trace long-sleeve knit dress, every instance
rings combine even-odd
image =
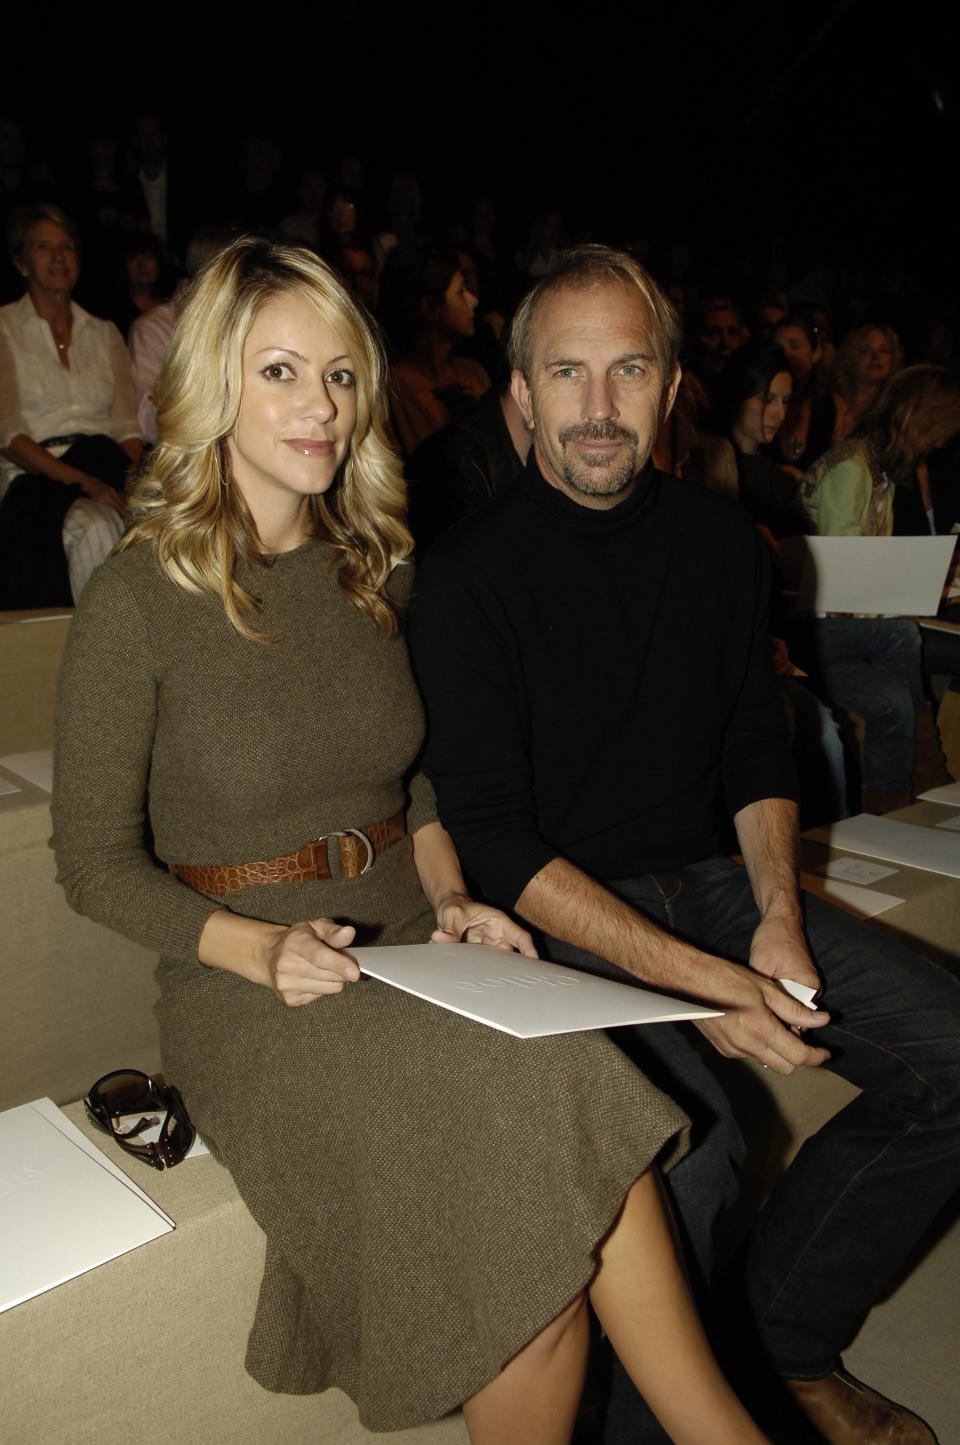
[[[420,745],[424,722],[402,639],[388,640],[341,592],[327,546],[314,541],[241,573],[261,602],[255,623],[272,641],[249,641],[232,628],[218,599],[190,594],[163,574],[150,543],[111,558],[93,577],[71,626],[60,684],[53,812],[59,874],[72,906],[161,952],[159,1013],[164,1069],[267,1236],[267,1262],[245,1363],[267,1389],[303,1394],[338,1385],[357,1402],[365,1425],[386,1431],[440,1417],[482,1386],[592,1277],[596,1247],[611,1226],[628,1187],[653,1159],[676,1154],[686,1120],[601,1033],[520,1041],[369,980],[303,1007],[287,1008],[269,989],[197,962],[198,935],[217,907],[284,924],[325,915],[356,924],[359,943],[426,941],[433,926],[405,836],[360,879],[255,886],[214,900],[175,880],[164,864],[230,864],[281,856],[330,831],[381,821],[406,808],[408,836],[432,819],[432,798],[422,778],[406,783]],[[409,568],[394,572],[397,597],[409,589]]]

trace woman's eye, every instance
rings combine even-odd
[[[355,384],[354,374],[349,370],[342,368],[338,368],[327,375],[326,380],[333,385],[345,388],[353,388]]]
[[[287,363],[275,362],[269,364],[263,368],[262,374],[268,381],[285,381],[293,378],[293,371]]]

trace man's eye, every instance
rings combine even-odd
[[[556,378],[563,379],[570,378],[576,376],[576,369],[573,367],[560,367],[562,368],[557,368],[554,374]]]

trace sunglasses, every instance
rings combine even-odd
[[[136,1070],[118,1070],[104,1076],[93,1085],[83,1101],[88,1120],[112,1136],[117,1144],[128,1153],[159,1170],[172,1167],[183,1160],[193,1143],[196,1132],[177,1089]],[[160,1123],[159,1136],[152,1142],[139,1137]]]

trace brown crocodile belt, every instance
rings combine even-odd
[[[381,854],[404,836],[404,819],[401,811],[390,818],[359,829],[350,828],[333,832],[305,845],[295,853],[272,859],[243,864],[214,866],[169,865],[169,871],[194,889],[219,896],[250,886],[287,882],[299,882],[331,879],[328,851],[329,840],[336,840],[339,844],[342,879],[352,879],[366,873]]]

